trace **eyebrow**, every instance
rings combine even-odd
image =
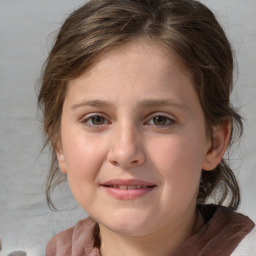
[[[172,99],[147,99],[149,100],[145,100],[139,103],[139,106],[143,108],[145,107],[146,108],[161,107],[165,107],[170,106],[182,109],[186,109],[187,107],[187,106],[176,100]]]
[[[175,107],[181,109],[187,109],[187,106],[173,99],[148,99],[146,100],[141,101],[143,102],[139,102],[138,107],[143,108],[149,108],[162,107],[166,107],[170,106]],[[114,108],[114,106],[111,102],[103,100],[85,100],[81,102],[72,106],[71,109],[74,110],[78,108],[89,106],[91,107],[108,108]]]
[[[103,108],[109,108],[113,105],[110,102],[101,100],[86,100],[84,101],[80,102],[82,103],[75,104],[70,108],[73,110],[74,110],[81,107],[85,107],[87,106]]]

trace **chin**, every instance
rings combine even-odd
[[[152,232],[153,231],[153,227],[152,227],[148,224],[152,224],[152,218],[147,217],[143,216],[133,215],[132,214],[128,215],[127,214],[124,216],[113,216],[113,214],[109,221],[109,218],[108,220],[102,219],[97,222],[101,225],[102,225],[109,230],[110,230],[115,233],[122,235],[129,236],[140,236],[148,234]]]

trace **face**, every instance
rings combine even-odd
[[[57,151],[60,169],[67,174],[69,184],[73,194],[78,202],[101,226],[120,234],[141,235],[151,233],[179,221],[184,221],[195,209],[199,185],[201,170],[207,168],[209,149],[211,145],[207,138],[203,112],[197,95],[194,89],[191,76],[179,62],[175,56],[167,52],[156,43],[141,40],[133,42],[112,51],[98,60],[92,68],[78,78],[70,82],[64,104],[61,125],[61,147]]]

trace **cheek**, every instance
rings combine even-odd
[[[68,182],[71,190],[78,203],[86,210],[86,205],[92,205],[94,201],[95,190],[95,185],[97,185],[97,180],[99,172],[104,156],[103,150],[100,150],[102,147],[88,138],[84,138],[81,136],[74,137],[70,136],[63,146],[64,150],[64,156],[66,164]]]
[[[96,143],[94,139],[84,135],[83,133],[75,133],[77,134],[70,135],[65,138],[67,139],[63,141],[63,150],[68,178],[70,185],[74,182],[78,185],[87,182],[85,183],[93,182],[96,178],[101,165],[104,160],[104,146],[100,143]]]
[[[171,188],[172,187],[178,188],[178,190],[189,189],[189,187],[193,187],[197,188],[199,183],[204,155],[203,150],[197,144],[201,142],[196,142],[184,136],[166,138],[162,141],[156,141],[153,143],[154,147],[151,147],[153,151],[151,153],[153,161],[152,161],[155,166],[158,170],[161,175],[164,182],[172,184]]]

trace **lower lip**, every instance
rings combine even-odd
[[[156,186],[145,188],[136,189],[130,190],[121,190],[121,189],[104,186],[102,186],[105,190],[108,193],[115,198],[121,200],[133,200],[143,196],[147,194],[156,188]]]

